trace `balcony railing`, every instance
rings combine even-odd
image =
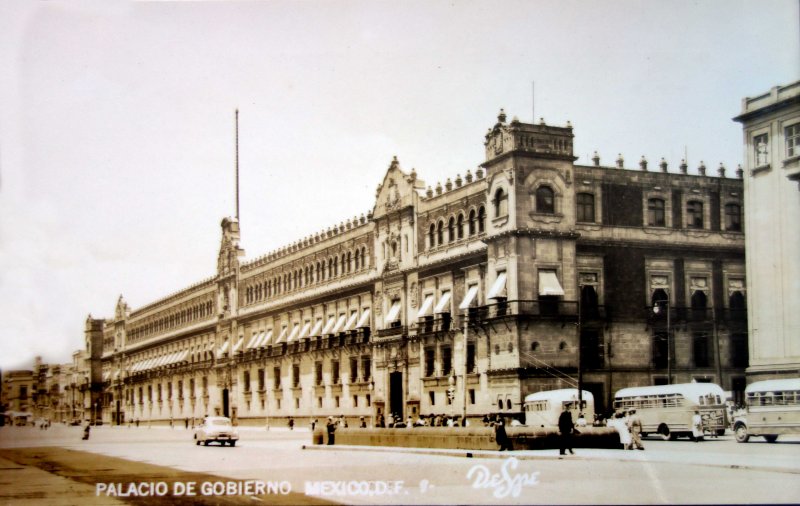
[[[734,309],[726,308],[722,309],[708,308],[695,308],[682,306],[678,307],[672,306],[669,309],[669,318],[671,324],[695,323],[706,322],[713,322],[731,324],[746,324],[747,320],[747,309]],[[667,313],[662,306],[658,313],[654,312],[652,307],[647,306],[642,310],[646,315],[648,322],[655,326],[666,325],[667,319]]]

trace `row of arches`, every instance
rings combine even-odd
[[[469,214],[465,217],[464,213],[460,212],[456,215],[450,216],[447,222],[442,218],[430,224],[428,230],[428,236],[427,241],[429,249],[451,243],[485,232],[486,212],[484,206],[480,206],[476,209],[470,209]]]
[[[143,323],[130,330],[128,334],[129,339],[133,341],[164,331],[205,318],[213,314],[213,301],[206,301],[195,304],[188,308],[176,311],[172,313]]]
[[[363,271],[369,267],[369,259],[366,246],[361,246],[352,251],[348,251],[313,263],[307,264],[302,267],[265,280],[258,281],[247,286],[244,291],[245,304],[250,304],[262,301],[273,297],[355,272]]]

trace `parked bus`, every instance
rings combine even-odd
[[[733,427],[737,441],[743,443],[748,441],[751,436],[763,436],[766,441],[772,443],[782,434],[800,434],[800,378],[756,381],[745,388],[745,400],[746,406],[744,414],[735,418]]]
[[[686,383],[678,384],[625,388],[618,391],[615,396],[614,409],[626,411],[634,408],[642,421],[642,436],[658,433],[664,440],[672,440],[681,436],[692,437],[692,420],[695,410],[699,411],[703,419],[703,430],[720,436],[724,434],[726,426],[725,394],[720,386],[710,383]]]
[[[583,389],[582,396],[582,402],[579,408],[577,389],[559,389],[555,390],[537,392],[526,396],[523,407],[525,414],[525,425],[530,426],[557,427],[559,418],[564,406],[568,406],[574,423],[582,413],[589,425],[594,419],[594,401],[592,393]]]

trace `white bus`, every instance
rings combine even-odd
[[[526,396],[523,407],[525,414],[525,426],[557,427],[559,418],[564,406],[568,407],[572,415],[573,422],[576,422],[581,413],[590,425],[594,419],[594,401],[592,393],[583,389],[581,406],[579,407],[577,389],[561,389],[537,392]]]
[[[751,436],[763,436],[766,441],[772,443],[782,434],[800,434],[800,378],[761,381],[755,382],[746,387],[745,392],[746,412],[741,416],[737,416],[734,421],[733,427],[737,442],[747,442]]]
[[[726,426],[725,394],[721,387],[712,383],[685,383],[679,384],[624,388],[615,394],[614,409],[622,410],[636,409],[642,424],[642,436],[658,433],[664,440],[673,440],[680,436],[692,437],[692,420],[695,410],[699,411],[703,419],[704,431],[723,436]]]

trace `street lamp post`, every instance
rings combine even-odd
[[[578,392],[578,404],[579,412],[583,412],[583,398],[582,394],[583,386],[582,361],[582,352],[583,348],[582,337],[582,313],[581,302],[583,285],[578,284],[577,311],[577,337],[578,347],[577,360],[578,380],[577,384]]]
[[[671,384],[671,364],[672,360],[671,353],[671,338],[670,315],[670,302],[668,297],[666,300],[660,300],[655,302],[653,309],[654,314],[659,314],[661,309],[660,303],[664,302],[666,314],[667,344],[667,384]]]
[[[469,309],[467,307],[464,313],[464,329],[463,336],[464,334],[463,347],[463,379],[462,381],[463,391],[462,426],[466,426],[467,422],[467,404],[468,394],[467,390],[468,364],[468,338],[469,316]]]

